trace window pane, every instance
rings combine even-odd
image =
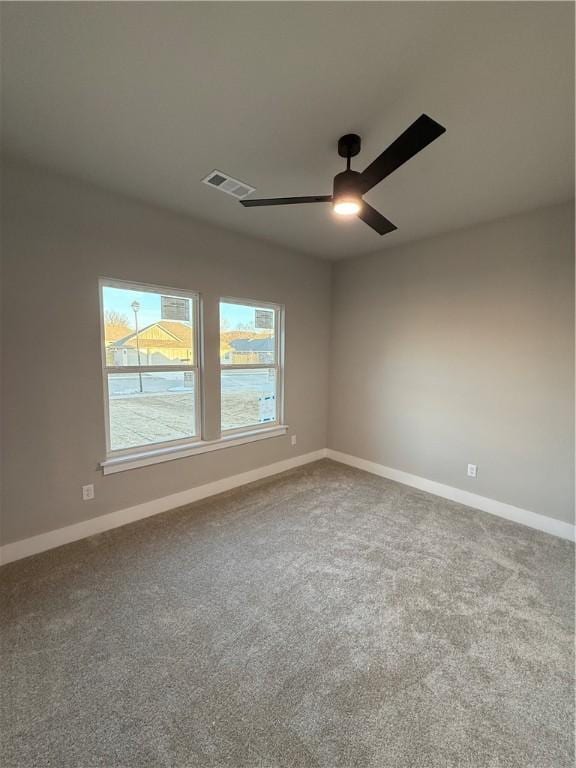
[[[246,370],[233,369],[235,370],[221,370],[221,427],[223,431],[236,428],[252,426],[269,422],[273,423],[277,420],[276,397],[276,369]]]
[[[118,450],[196,436],[195,401],[195,371],[178,371],[180,372],[108,374],[108,378],[111,450]]]
[[[185,365],[194,363],[193,332],[193,299],[151,292],[103,286],[103,319],[106,353],[106,365],[113,366]]]
[[[258,307],[233,303],[220,302],[220,359],[222,364],[246,365],[255,364],[267,364],[276,362],[276,313],[274,309],[269,307]]]

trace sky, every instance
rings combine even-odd
[[[141,305],[138,314],[138,325],[140,329],[161,319],[161,295],[156,293],[103,286],[103,301],[104,311],[113,310],[125,316],[130,327],[134,328],[134,312],[130,305],[136,300]],[[221,318],[228,321],[228,328],[232,330],[243,324],[249,324],[253,326],[254,320],[254,307],[223,303],[221,307]]]

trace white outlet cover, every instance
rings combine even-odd
[[[472,464],[468,464],[467,471],[467,476],[472,478],[476,478],[477,476],[477,465]]]
[[[84,501],[90,500],[94,499],[95,494],[94,493],[94,484],[90,484],[82,487],[82,497]]]
[[[297,439],[296,435],[292,435],[291,438],[291,445],[294,446],[297,444]]]

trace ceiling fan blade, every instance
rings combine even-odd
[[[359,184],[362,193],[366,192],[444,133],[446,129],[427,115],[423,114],[412,124],[362,172]]]
[[[363,200],[362,209],[357,215],[363,221],[380,235],[385,235],[397,229],[397,227],[375,209]]]
[[[246,207],[272,206],[279,205],[285,205],[309,203],[323,203],[332,201],[332,195],[327,195],[325,196],[309,196],[284,198],[254,199],[240,200],[241,204]]]

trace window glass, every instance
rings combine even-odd
[[[263,365],[276,363],[276,312],[274,307],[261,307],[228,302],[220,302],[220,360],[222,365]]]
[[[131,447],[142,446],[188,438],[196,436],[196,418],[195,413],[196,391],[195,370],[132,373],[108,373],[108,397],[110,444],[111,450],[121,450]]]
[[[272,368],[266,369],[223,369],[221,373],[221,427],[222,431],[276,422],[277,418],[277,407],[276,403],[277,381],[276,370]]]
[[[112,282],[101,284],[104,377],[106,396],[108,452],[150,448],[200,438],[200,419],[199,374],[195,359],[196,339],[195,318],[198,298],[194,293],[178,295],[166,289]]]
[[[269,305],[223,299],[220,303],[220,353],[221,375],[221,431],[226,432],[276,424],[281,420],[281,408],[277,398],[282,391],[281,380],[282,370],[278,357],[280,327],[282,308],[278,305]]]
[[[212,403],[218,396],[218,391],[201,391],[202,373],[196,351],[199,347],[197,321],[199,294],[110,280],[101,282],[103,369],[107,423],[107,450],[109,454],[139,452],[202,439],[202,410],[204,399]],[[226,299],[220,301],[220,336],[219,341],[221,418],[221,433],[243,432],[283,423],[283,364],[282,360],[284,316],[281,305]],[[211,357],[218,352],[210,335],[206,353]],[[209,424],[212,433],[218,424]]]
[[[102,291],[103,301],[103,317],[106,363],[107,367],[139,366],[182,366],[194,364],[194,315],[192,298],[134,289],[104,286]]]

